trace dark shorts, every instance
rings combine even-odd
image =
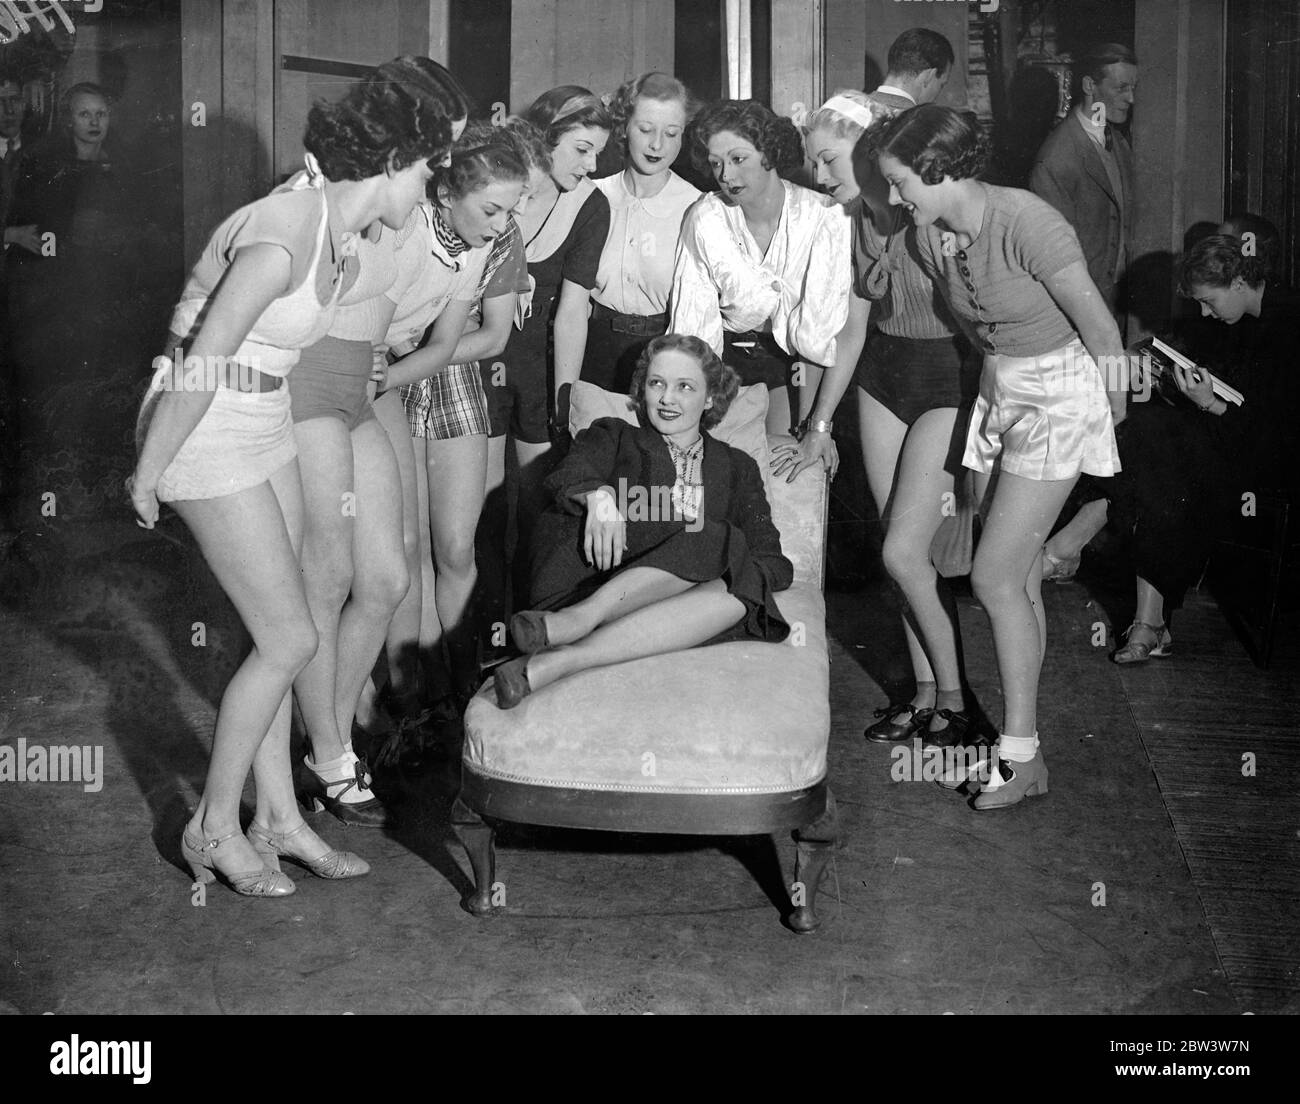
[[[593,303],[583,364],[580,379],[619,394],[627,393],[640,355],[649,341],[667,331],[667,315],[639,316],[621,314],[599,303]]]
[[[963,337],[924,339],[898,337],[873,330],[868,336],[855,373],[856,384],[908,425],[912,425],[927,411],[938,408],[970,406],[978,392],[981,359]]]
[[[487,404],[491,437],[500,437],[508,432],[518,441],[533,444],[550,443],[549,421],[550,399],[547,372],[540,368],[505,364],[501,360],[491,362],[484,360],[478,364]]]
[[[373,349],[370,342],[340,339],[328,336],[303,351],[289,378],[292,419],[294,424],[325,417],[342,420],[350,431],[375,417],[367,391],[373,364]]]
[[[784,351],[771,334],[756,332],[733,333],[727,330],[724,334],[724,347],[722,359],[739,373],[742,385],[763,383],[771,390],[789,386],[791,370],[798,357]]]

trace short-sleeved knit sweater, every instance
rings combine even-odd
[[[980,234],[963,250],[965,258],[944,255],[943,240],[945,232],[933,224],[918,231],[918,256],[925,270],[938,281],[955,315],[984,351],[1013,356],[1038,356],[1062,347],[1078,337],[1075,328],[1042,283],[1071,264],[1085,260],[1073,227],[1049,204],[1030,192],[981,183],[987,197]]]

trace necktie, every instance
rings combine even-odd
[[[1104,147],[1107,151],[1111,151],[1113,148],[1112,128],[1108,125],[1104,128]]]

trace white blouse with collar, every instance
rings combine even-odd
[[[817,364],[832,365],[836,355],[836,336],[847,320],[851,283],[851,219],[832,198],[784,180],[785,198],[781,218],[765,254],[760,252],[740,208],[725,202],[719,193],[708,194],[687,210],[675,262],[669,332],[692,334],[709,342],[720,355],[723,348],[723,332],[770,331],[783,350]]]
[[[641,198],[627,190],[624,171],[596,181],[594,186],[603,192],[610,204],[610,228],[601,257],[593,300],[620,313],[645,316],[661,314],[666,311],[673,278],[675,255],[684,213],[702,195],[699,190],[670,170],[664,188],[653,197]]]

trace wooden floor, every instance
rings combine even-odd
[[[511,826],[498,847],[498,877],[509,886],[509,906],[491,922],[464,914],[465,859],[446,822],[458,781],[453,764],[375,777],[402,820],[393,832],[347,832],[323,813],[311,820],[333,845],[358,850],[374,867],[362,885],[302,878],[288,903],[251,902],[221,889],[197,900],[176,849],[182,825],[202,788],[215,707],[243,651],[238,621],[175,518],[148,535],[128,521],[48,527],[0,577],[0,740],[103,748],[102,790],[72,784],[3,786],[0,815],[0,1012],[655,1012],[1231,1014],[1295,1010],[1300,857],[1295,668],[1258,672],[1207,595],[1174,621],[1176,656],[1133,670],[1108,664],[1097,627],[1124,622],[1123,603],[1090,582],[1052,587],[1046,597],[1050,641],[1038,716],[1051,773],[1051,794],[1005,813],[973,814],[960,794],[894,777],[892,748],[862,740],[863,723],[908,680],[906,651],[887,585],[868,556],[863,585],[827,593],[832,663],[829,774],[840,808],[842,836],[816,937],[797,938],[777,922],[789,881],[791,843],[606,835]],[[978,700],[995,718],[1002,709],[987,617],[968,595],[959,600],[970,682]],[[1254,754],[1254,777],[1241,774],[1243,753]]]
[[[1270,671],[1255,668],[1209,595],[1192,594],[1186,608],[1173,620],[1174,656],[1121,670],[1120,683],[1201,900],[1227,978],[1241,1006],[1263,1012],[1281,1011],[1300,994],[1300,721],[1300,680],[1285,642]]]

